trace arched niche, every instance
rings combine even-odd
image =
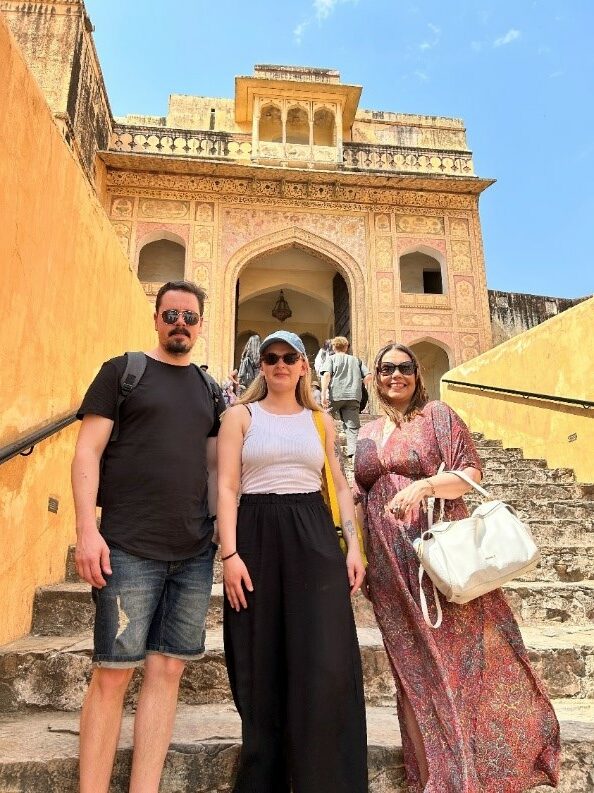
[[[440,398],[440,383],[441,377],[453,366],[453,357],[443,344],[429,338],[424,338],[407,345],[412,349],[419,361],[420,366],[424,381],[430,400],[435,400]]]
[[[261,110],[259,122],[259,140],[265,142],[282,143],[282,118],[280,108],[273,104],[267,104]]]
[[[289,144],[294,144],[309,145],[309,122],[307,110],[300,106],[293,106],[287,111],[286,128],[286,142]]]
[[[144,283],[164,283],[168,281],[185,279],[185,267],[186,249],[183,240],[172,235],[164,233],[156,239],[148,239],[139,250],[138,265],[137,271],[139,280]]]
[[[316,110],[314,114],[313,135],[313,141],[314,145],[327,146],[336,146],[336,127],[334,113],[329,109],[325,107],[321,107]]]
[[[401,254],[399,258],[400,287],[401,292],[417,294],[445,294],[447,286],[444,257],[440,252],[424,246]]]

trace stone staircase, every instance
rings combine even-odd
[[[514,505],[529,521],[542,550],[542,565],[527,579],[514,582],[505,588],[533,662],[549,689],[563,730],[563,769],[559,791],[575,793],[594,791],[594,487],[576,483],[571,470],[547,468],[543,460],[524,460],[519,449],[502,449],[500,443],[475,437],[485,465],[485,488]],[[0,792],[5,793],[75,793],[77,787],[78,714],[91,671],[91,628],[93,612],[88,586],[77,581],[71,551],[68,556],[65,583],[41,588],[36,594],[31,635],[0,648]],[[240,743],[240,723],[231,700],[225,668],[221,627],[223,594],[219,566],[208,621],[207,651],[202,661],[189,664],[182,679],[178,717],[161,784],[162,793],[223,793],[230,790]],[[394,684],[371,608],[361,595],[353,598],[364,669],[368,716],[370,793],[400,793],[405,790],[400,741],[394,703]],[[133,711],[142,675],[137,670],[130,688],[110,793],[126,793],[131,754]],[[472,496],[466,497],[470,507],[476,503]]]

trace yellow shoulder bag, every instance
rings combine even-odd
[[[326,504],[331,514],[337,533],[341,549],[346,556],[347,550],[347,545],[343,535],[340,512],[334,481],[328,458],[326,452],[326,432],[322,412],[320,411],[312,411],[314,422],[320,438],[324,452],[324,465],[322,473],[321,493]],[[362,532],[360,527],[355,520],[357,535],[364,565],[367,566],[367,560],[365,552]]]

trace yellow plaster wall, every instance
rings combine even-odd
[[[0,307],[0,447],[11,443],[31,430],[77,408],[87,386],[103,360],[127,349],[149,348],[154,342],[151,308],[122,250],[113,227],[53,120],[51,113],[0,13],[0,185],[0,258],[3,274]],[[0,466],[0,645],[29,631],[34,587],[62,579],[67,546],[75,538],[68,469],[78,426],[74,425],[40,444],[30,457],[18,457]],[[48,496],[58,499],[58,514],[48,512]]]
[[[448,372],[445,378],[559,396],[594,401],[594,334],[594,297],[519,335]],[[478,391],[442,383],[442,398],[458,412],[474,431],[481,432],[490,438],[501,439],[505,447],[521,447],[526,457],[546,459],[549,466],[573,468],[579,481],[594,482],[594,410],[555,403]]]

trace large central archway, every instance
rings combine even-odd
[[[293,246],[255,257],[241,272],[238,283],[237,296],[234,362],[237,366],[242,349],[250,335],[256,333],[262,338],[280,327],[298,334],[304,342],[311,363],[324,340],[338,334],[350,336],[350,304],[348,288],[342,276],[330,262],[298,247]],[[284,320],[279,320],[273,313],[281,297],[291,311],[291,316]]]
[[[235,363],[237,350],[242,346],[250,332],[267,333],[280,327],[285,327],[301,336],[310,355],[316,346],[329,336],[336,334],[348,335],[358,355],[366,357],[368,342],[366,332],[364,311],[356,309],[365,305],[364,281],[360,265],[345,251],[330,241],[297,227],[291,227],[256,239],[235,253],[231,258],[225,270],[224,290],[226,295],[235,299],[224,301],[223,327],[233,330],[230,339],[225,333],[221,339],[221,359],[228,361],[229,367]],[[282,323],[273,318],[271,313],[281,288],[294,316]]]

